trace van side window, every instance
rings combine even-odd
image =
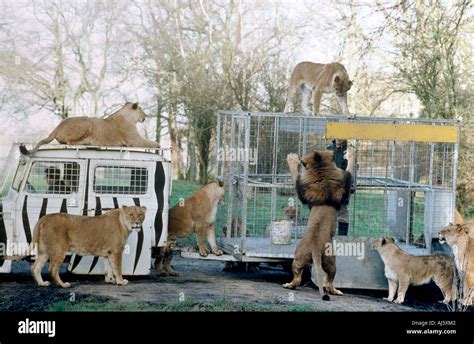
[[[25,191],[32,193],[64,194],[69,194],[73,192],[77,192],[79,179],[80,167],[78,163],[74,162],[50,161],[35,161],[32,166],[25,186]]]
[[[93,188],[95,193],[112,194],[117,194],[138,195],[147,193],[148,181],[148,171],[146,168],[122,166],[96,166],[94,173],[94,181]]]

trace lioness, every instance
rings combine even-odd
[[[165,276],[167,271],[170,276],[176,276],[180,275],[171,267],[172,255],[172,250],[176,245],[176,239],[189,236],[196,233],[200,256],[208,256],[209,251],[206,246],[206,238],[209,243],[213,254],[218,255],[223,255],[222,251],[218,249],[216,242],[214,223],[216,218],[217,208],[218,204],[222,203],[224,199],[224,183],[221,181],[213,181],[202,187],[181,203],[181,202],[170,209],[169,213],[168,236],[166,247],[160,248],[160,256],[156,257],[155,268],[158,275]],[[166,272],[162,272],[163,267]]]
[[[388,297],[383,299],[392,302],[398,289],[398,296],[394,302],[400,304],[404,302],[405,295],[409,285],[420,285],[428,283],[433,279],[442,292],[444,297],[443,303],[446,304],[456,299],[455,269],[453,260],[450,256],[440,255],[418,256],[409,255],[401,250],[395,243],[394,238],[382,237],[373,240],[372,245],[379,253],[385,265],[385,275],[388,280],[389,292]]]
[[[133,231],[140,232],[146,211],[146,207],[130,206],[132,207],[123,206],[122,208],[112,210],[100,216],[81,216],[62,213],[51,214],[43,216],[37,223],[34,230],[33,243],[37,244],[37,255],[36,260],[32,267],[32,274],[38,286],[50,286],[49,282],[42,281],[41,270],[49,258],[50,262],[49,273],[56,284],[64,288],[70,287],[70,283],[64,283],[59,276],[59,270],[67,252],[83,255],[100,256],[105,257],[105,283],[115,283],[119,285],[126,285],[128,281],[122,278],[122,253],[128,237]]]
[[[145,139],[140,136],[136,128],[136,122],[144,122],[146,115],[138,104],[127,102],[123,107],[111,115],[104,119],[89,117],[73,117],[65,119],[54,129],[48,137],[38,142],[34,149],[28,151],[25,146],[20,146],[20,150],[22,154],[31,154],[37,151],[40,146],[49,143],[55,139],[62,144],[94,145],[109,146],[118,146],[141,147],[159,148],[159,144],[150,140]]]
[[[284,284],[283,287],[292,289],[297,287],[301,282],[304,268],[313,263],[319,290],[323,300],[330,300],[329,296],[325,293],[325,289],[332,295],[344,295],[341,291],[334,288],[333,283],[336,273],[336,265],[335,256],[326,255],[327,245],[331,245],[332,239],[335,233],[337,225],[337,211],[343,202],[348,202],[350,191],[352,175],[349,171],[353,171],[354,159],[354,152],[352,148],[348,153],[349,166],[347,171],[340,170],[335,164],[333,151],[315,152],[299,159],[296,154],[288,154],[287,159],[293,181],[296,187],[299,199],[311,209],[308,221],[307,230],[302,239],[298,242],[292,264],[293,280],[289,283]]]
[[[470,229],[468,224],[459,224],[455,225],[451,224],[439,231],[438,235],[440,244],[446,242],[451,246],[454,255],[456,266],[461,275],[464,279],[463,290],[463,298],[461,301],[463,305],[472,305],[472,300],[474,296],[474,238],[470,237],[469,234]]]
[[[294,112],[293,99],[298,88],[301,88],[303,93],[302,98],[302,109],[307,114],[311,113],[308,106],[309,100],[312,92],[313,98],[313,110],[312,115],[319,114],[321,98],[323,93],[336,93],[338,103],[341,107],[344,114],[349,114],[347,103],[347,93],[350,89],[353,83],[349,78],[348,74],[345,68],[342,64],[336,62],[327,64],[323,64],[310,62],[302,62],[297,64],[292,73],[284,113]]]

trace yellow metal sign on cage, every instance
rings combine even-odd
[[[360,123],[327,123],[325,135],[327,139],[339,138],[340,139],[348,139],[369,140],[382,141],[387,140],[392,141],[438,142],[449,143],[456,143],[458,140],[458,128],[455,126],[437,126],[421,124],[382,124]]]

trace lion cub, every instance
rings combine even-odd
[[[444,295],[444,299],[442,302],[446,304],[456,299],[456,286],[454,282],[455,274],[455,268],[453,259],[451,257],[442,255],[414,256],[409,255],[401,250],[395,243],[394,238],[382,237],[373,240],[372,245],[379,253],[385,265],[385,275],[388,280],[389,296],[383,300],[393,302],[398,286],[398,296],[395,302],[399,304],[404,302],[405,295],[409,285],[420,285],[428,283],[433,279]]]
[[[131,207],[124,206],[120,209],[115,209],[99,216],[83,216],[60,213],[45,215],[37,222],[34,232],[33,243],[37,244],[37,255],[36,260],[32,267],[32,275],[39,286],[50,286],[49,282],[42,281],[41,271],[46,262],[50,260],[49,274],[58,286],[65,288],[70,287],[70,283],[64,283],[59,276],[59,269],[68,251],[80,255],[103,256],[105,265],[105,283],[116,283],[120,285],[126,285],[128,281],[122,278],[122,253],[129,235],[134,231],[139,232],[142,228],[142,224],[145,219],[146,207],[131,206]]]

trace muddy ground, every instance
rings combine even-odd
[[[411,287],[407,295],[407,302],[404,306],[387,302],[381,299],[387,293],[383,291],[343,290],[344,296],[333,296],[330,301],[322,301],[317,290],[310,281],[290,294],[289,290],[284,289],[280,286],[292,278],[288,273],[279,268],[264,266],[257,272],[223,272],[224,262],[185,259],[178,256],[174,261],[174,267],[181,275],[177,277],[157,277],[153,271],[148,277],[130,278],[127,286],[118,286],[105,284],[102,276],[78,276],[62,272],[63,280],[72,282],[72,288],[66,290],[53,287],[40,288],[34,284],[29,270],[30,264],[23,261],[14,263],[12,273],[0,275],[0,311],[34,311],[57,310],[53,305],[69,300],[73,295],[75,303],[91,299],[104,305],[111,303],[146,304],[148,309],[165,310],[167,305],[188,299],[198,304],[209,304],[223,302],[246,305],[242,310],[299,311],[383,311],[393,312],[406,311],[446,311],[445,306],[436,304],[436,299],[441,299],[441,295],[435,286],[421,287]],[[50,280],[45,268],[43,274],[46,280]]]

